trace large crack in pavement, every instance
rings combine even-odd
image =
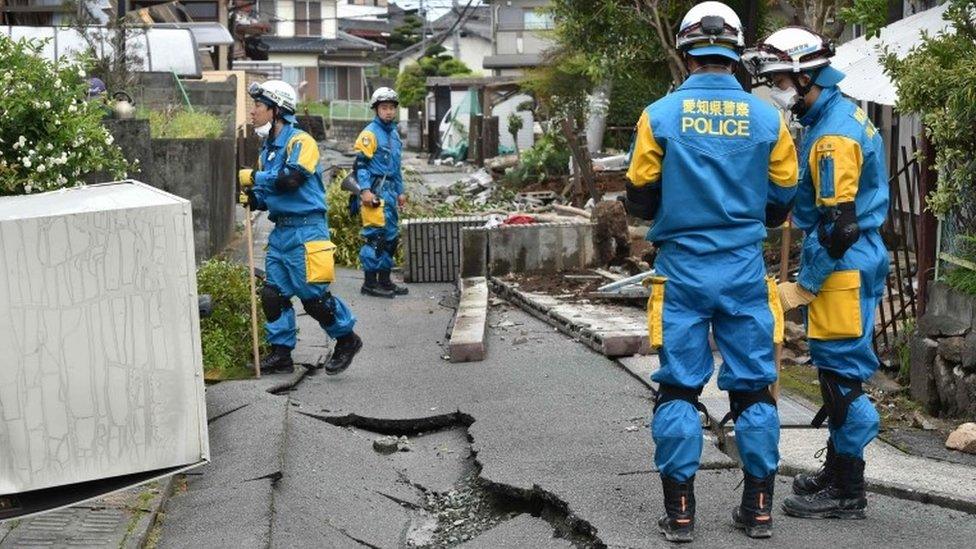
[[[414,515],[404,529],[403,546],[420,549],[438,549],[458,546],[473,540],[502,523],[524,513],[543,520],[554,530],[554,537],[563,539],[580,548],[602,548],[607,546],[600,539],[594,526],[571,510],[568,504],[557,495],[536,485],[529,489],[494,482],[481,476],[482,466],[472,445],[474,440],[468,429],[476,420],[473,416],[460,411],[410,419],[390,419],[369,417],[356,414],[328,415],[299,411],[303,415],[322,421],[336,427],[355,429],[378,435],[422,438],[442,431],[456,429],[463,430],[473,470],[458,478],[448,492],[435,490],[402,474],[404,481],[423,493],[423,503],[420,507],[382,493],[378,493],[413,511]]]

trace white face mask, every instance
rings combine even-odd
[[[770,98],[775,104],[785,111],[790,112],[792,108],[798,99],[798,95],[796,91],[793,87],[783,90],[777,87],[773,87],[770,92]]]
[[[266,138],[270,133],[273,124],[269,121],[269,122],[261,126],[255,127],[254,130],[257,135],[262,138]]]

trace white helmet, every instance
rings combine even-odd
[[[741,22],[737,14],[728,5],[715,1],[707,1],[698,4],[691,8],[681,22],[675,41],[676,48],[693,56],[718,55],[738,61],[740,52],[744,46],[744,40]]]
[[[370,108],[375,109],[379,103],[387,102],[391,102],[399,106],[399,97],[396,91],[388,87],[380,87],[374,91],[371,97],[370,104]]]
[[[297,95],[294,88],[286,82],[279,80],[270,80],[263,83],[253,83],[248,87],[248,92],[251,97],[273,107],[277,107],[283,110],[282,117],[286,119],[293,118],[296,110],[297,100]]]
[[[759,78],[766,78],[777,73],[807,73],[815,77],[813,82],[823,87],[835,86],[845,75],[830,66],[830,59],[835,53],[834,44],[828,39],[804,27],[790,26],[776,31],[743,54],[743,62],[750,73]]]

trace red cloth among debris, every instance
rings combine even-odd
[[[503,225],[518,225],[533,224],[536,220],[532,217],[528,215],[522,214],[512,214],[504,221]]]

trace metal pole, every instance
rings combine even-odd
[[[653,269],[648,271],[619,280],[605,285],[598,288],[598,291],[612,291],[633,284],[638,284],[646,278],[655,275],[655,271]]]

